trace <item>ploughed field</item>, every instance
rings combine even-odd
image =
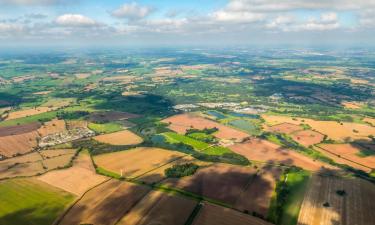
[[[291,166],[297,166],[307,170],[314,171],[318,171],[324,168],[332,168],[332,166],[319,161],[314,160],[306,156],[292,150],[283,148],[278,145],[268,141],[260,139],[255,138],[251,138],[251,139],[243,143],[236,144],[228,147],[234,152],[240,154],[246,157],[250,160],[260,161],[271,164],[281,164]]]
[[[162,122],[169,124],[169,128],[174,131],[180,134],[185,134],[186,131],[192,128],[201,130],[207,128],[216,128],[219,130],[212,135],[220,139],[227,139],[231,140],[240,141],[249,136],[247,133],[235,129],[221,124],[211,120],[192,114],[179,114],[162,120]]]

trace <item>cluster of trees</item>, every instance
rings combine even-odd
[[[199,167],[199,166],[193,163],[188,163],[180,165],[175,165],[170,168],[165,169],[165,175],[170,178],[179,178],[181,177],[193,175],[197,170]]]

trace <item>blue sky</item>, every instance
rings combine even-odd
[[[0,0],[0,38],[2,45],[11,44],[51,44],[55,43],[96,44],[149,44],[159,45],[188,44],[255,44],[259,43],[286,44],[304,43],[311,44],[339,43],[348,44],[374,44],[375,26],[375,1],[369,0],[271,0],[120,0]]]

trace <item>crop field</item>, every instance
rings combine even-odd
[[[223,203],[231,205],[243,211],[254,212],[265,215],[268,209],[269,204],[276,184],[276,180],[279,179],[280,171],[277,169],[265,169],[258,173],[255,169],[248,167],[233,166],[226,164],[215,164],[213,165],[199,169],[194,175],[178,179],[174,178],[169,178],[162,182],[164,185],[185,190]]]
[[[149,191],[149,188],[145,186],[139,186],[131,183],[123,182],[116,180],[110,180],[90,190],[66,213],[58,224],[61,225],[84,224],[90,224],[113,225],[123,217],[126,213],[130,211],[133,206]]]
[[[364,180],[353,178],[341,178],[333,177],[313,176],[312,180],[305,196],[300,212],[298,220],[298,225],[323,224],[356,224],[360,225],[375,224],[375,218],[373,215],[373,210],[375,207],[375,202],[372,200],[375,199],[375,192],[374,185]]]
[[[222,139],[230,139],[240,141],[249,136],[246,132],[240,131],[213,121],[206,119],[202,117],[191,114],[182,114],[173,116],[161,121],[169,124],[169,128],[174,131],[180,134],[184,134],[189,129],[193,128],[197,129],[214,128],[218,128],[218,131],[213,134],[216,137]]]
[[[203,150],[209,147],[209,144],[206,143],[183,135],[172,132],[166,132],[162,134],[165,138],[166,137],[167,142],[172,143],[183,143],[191,146],[196,150],[198,151]]]
[[[35,122],[33,123],[32,123],[21,125],[12,126],[0,127],[0,137],[4,137],[5,136],[21,134],[34,131],[38,129],[41,126],[40,123]]]
[[[54,110],[64,107],[68,106],[76,102],[76,99],[74,98],[50,98],[49,100],[41,105],[42,107],[46,107],[50,108]]]
[[[262,116],[268,124],[273,125],[283,123],[289,123],[298,125],[303,124],[308,124],[312,129],[317,131],[328,136],[328,138],[339,141],[354,140],[369,140],[368,136],[375,134],[375,127],[370,126],[365,124],[352,123],[348,122],[343,122],[341,123],[333,121],[321,121],[303,118],[295,118],[283,116],[267,115],[262,115]]]
[[[203,206],[194,220],[193,225],[270,225],[272,224],[263,220],[234,210],[211,204],[209,203],[203,203]]]
[[[274,132],[289,134],[299,131],[303,129],[301,126],[289,123],[280,123],[282,124],[274,125],[268,128],[269,131]]]
[[[110,153],[99,155],[94,157],[95,164],[99,167],[117,174],[121,174],[121,170],[124,177],[133,178],[140,176],[148,172],[187,155],[176,151],[171,151],[159,148],[140,147],[134,149],[118,152]]]
[[[143,142],[143,139],[137,135],[132,132],[128,130],[124,130],[122,131],[115,132],[113,133],[105,134],[94,137],[95,140],[104,143],[114,145],[134,145],[139,144]]]
[[[26,117],[35,115],[55,110],[54,108],[44,107],[37,107],[35,108],[27,109],[16,111],[9,112],[9,113],[5,120],[11,120]]]
[[[66,127],[69,131],[70,130],[78,128],[87,128],[88,122],[84,120],[69,120],[67,121],[66,122]]]
[[[0,181],[0,224],[5,225],[20,225],[24,224],[35,225],[50,225],[58,215],[62,213],[67,206],[74,200],[74,196],[62,190],[49,185],[32,178],[25,179],[11,179],[3,181]]]
[[[55,119],[45,123],[38,129],[38,133],[39,133],[41,137],[47,136],[47,135],[56,133],[65,132],[66,130],[66,124],[64,120],[61,120]]]
[[[363,121],[372,125],[373,126],[375,126],[375,119],[373,118],[364,118]]]
[[[292,166],[292,165],[296,166],[312,171],[319,171],[322,167],[326,167],[331,168],[331,166],[327,164],[314,160],[306,156],[301,154],[294,151],[283,148],[276,144],[272,143],[268,141],[255,138],[252,138],[246,142],[229,146],[230,149],[236,153],[244,156],[250,160],[265,162],[271,164],[282,164]]]
[[[197,203],[196,201],[190,199],[175,195],[171,195],[158,191],[152,191],[147,194],[138,204],[134,206],[130,212],[119,221],[118,225],[145,225],[152,224],[175,225],[184,225],[193,211]]]
[[[87,152],[81,152],[78,156],[73,162],[73,166],[69,168],[65,169],[52,171],[38,177],[37,179],[51,185],[71,193],[80,196],[90,188],[104,181],[109,178],[97,174],[93,165],[90,157]]]
[[[354,162],[355,163],[366,167],[370,169],[374,169],[375,167],[375,151],[374,144],[371,149],[365,149],[365,148],[358,145],[352,144],[322,144],[317,147],[321,148],[327,152],[328,152],[348,161]]]
[[[89,117],[89,121],[94,122],[100,123],[104,123],[121,120],[124,120],[132,118],[138,118],[139,116],[135,114],[124,112],[110,111],[106,111],[108,112],[95,112],[91,113]]]
[[[301,130],[303,131],[298,131],[294,133],[291,134],[291,137],[297,142],[306,147],[317,144],[323,141],[324,137],[325,136],[320,133],[315,131],[309,130]]]
[[[31,151],[36,147],[37,147],[37,139],[39,136],[38,132],[36,130],[28,132],[14,135],[3,136],[0,136],[0,155],[6,156],[7,157],[11,157],[20,154],[24,154]]]
[[[0,179],[6,178],[32,176],[44,173],[50,170],[63,167],[69,164],[76,151],[77,150],[71,149],[60,149],[56,150],[47,150],[39,152],[34,152],[24,155],[15,157],[1,161],[0,162]]]

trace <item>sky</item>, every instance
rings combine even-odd
[[[228,46],[233,45],[280,45],[284,44],[293,45],[305,44],[318,45],[331,45],[335,44],[350,45],[375,45],[375,0],[129,0],[0,0],[0,46],[14,45],[18,46],[29,45],[121,45],[137,46],[210,45]]]

